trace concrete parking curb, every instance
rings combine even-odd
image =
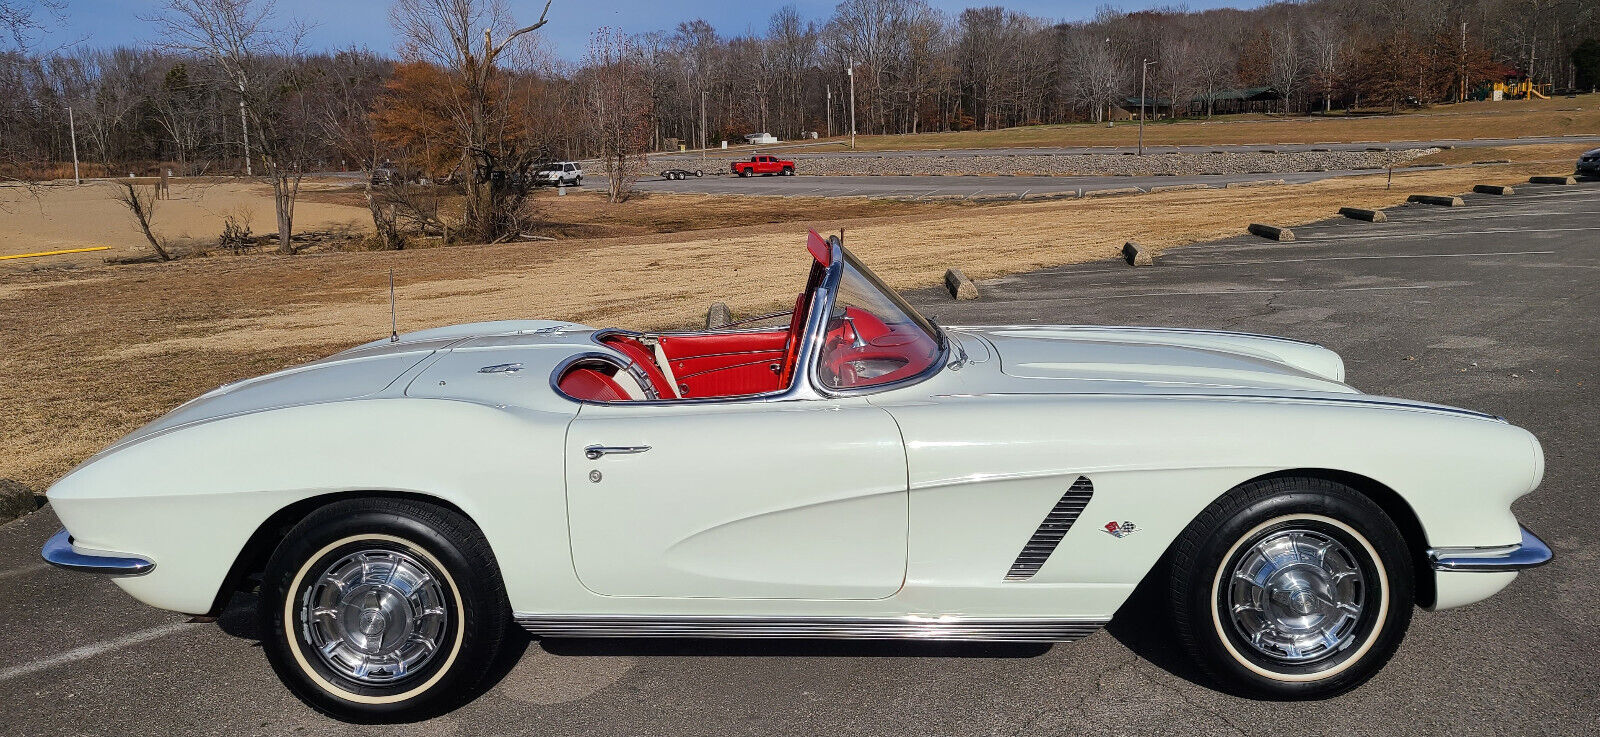
[[[1482,184],[1473,186],[1473,192],[1483,194],[1506,195],[1510,195],[1514,194],[1514,190],[1511,186],[1503,185],[1491,185]]]
[[[944,280],[946,288],[954,299],[961,300],[975,300],[979,298],[978,290],[974,282],[959,269],[952,268],[945,271]]]
[[[1291,242],[1296,239],[1291,229],[1259,223],[1251,223],[1248,227],[1248,232],[1261,237],[1281,242]]]
[[[1153,258],[1148,249],[1144,248],[1134,241],[1127,241],[1122,248],[1122,256],[1129,266],[1149,266],[1153,265]]]
[[[1181,191],[1192,190],[1207,189],[1209,185],[1202,183],[1194,183],[1192,184],[1164,185],[1153,186],[1148,190],[1153,193],[1158,192]]]
[[[1423,194],[1414,194],[1407,197],[1407,202],[1449,207],[1459,207],[1464,206],[1464,202],[1461,198],[1453,196],[1425,195]]]
[[[721,302],[715,302],[710,307],[707,313],[705,326],[708,330],[718,328],[733,322],[731,311],[725,303]]]
[[[1350,207],[1341,207],[1338,212],[1341,215],[1347,218],[1372,222],[1386,222],[1386,217],[1385,212],[1378,210]]]
[[[1126,187],[1124,188],[1119,188],[1090,190],[1083,192],[1082,197],[1090,197],[1111,196],[1133,194],[1142,194],[1146,191],[1137,187]]]
[[[1571,185],[1576,184],[1576,177],[1570,176],[1534,176],[1529,179],[1529,183],[1540,184]]]

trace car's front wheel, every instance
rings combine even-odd
[[[1174,543],[1169,571],[1170,609],[1179,641],[1199,665],[1226,688],[1248,695],[1271,698],[1326,698],[1356,688],[1376,673],[1398,648],[1410,621],[1414,599],[1412,560],[1399,529],[1377,504],[1349,486],[1318,478],[1274,478],[1237,487],[1204,510]]]
[[[470,521],[442,507],[407,500],[366,498],[333,503],[318,510],[296,525],[269,559],[263,580],[258,612],[264,649],[279,678],[302,700],[319,711],[347,721],[382,722],[423,718],[446,711],[474,695],[501,647],[510,623],[506,593],[486,541]]]

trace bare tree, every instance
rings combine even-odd
[[[58,21],[65,12],[66,4],[64,0],[0,0],[0,52],[20,52],[32,47],[36,37],[45,29],[46,15]]]
[[[294,211],[304,170],[302,159],[310,133],[298,72],[302,55],[299,46],[305,29],[296,23],[280,24],[272,0],[166,0],[161,13],[152,19],[160,25],[168,48],[209,59],[224,77],[221,81],[238,94],[247,173],[252,169],[250,161],[258,158],[273,192],[280,254],[294,253],[291,241]]]
[[[1310,60],[1311,73],[1310,82],[1314,92],[1322,97],[1322,107],[1324,114],[1331,111],[1333,94],[1344,71],[1345,63],[1345,29],[1336,17],[1329,15],[1322,15],[1307,25],[1305,34]]]
[[[1306,57],[1300,45],[1302,37],[1292,20],[1286,19],[1270,28],[1267,35],[1267,47],[1268,57],[1267,80],[1283,98],[1283,113],[1288,114],[1292,96],[1305,77],[1307,68]]]
[[[608,200],[613,203],[625,201],[631,195],[634,184],[646,165],[645,151],[649,137],[648,123],[650,116],[649,93],[639,55],[631,41],[618,30],[602,28],[593,33],[585,59],[588,68],[585,83],[592,141],[608,181]]]
[[[463,226],[468,236],[487,243],[515,233],[520,226],[517,220],[525,189],[505,187],[514,180],[521,182],[537,155],[518,145],[515,137],[506,135],[505,81],[496,64],[511,44],[546,25],[551,0],[547,0],[536,23],[515,27],[504,3],[499,0],[397,0],[391,11],[391,21],[404,39],[401,51],[407,59],[431,61],[447,71],[458,88],[460,114],[454,143],[460,146],[467,171]],[[481,31],[482,47],[474,40]]]
[[[1098,28],[1086,28],[1069,34],[1065,40],[1065,72],[1063,79],[1069,94],[1079,104],[1088,110],[1091,120],[1098,122],[1105,120],[1112,106],[1126,93],[1132,73],[1128,64],[1114,50],[1110,39]]]
[[[133,216],[155,255],[163,262],[171,260],[171,255],[152,231],[151,225],[156,213],[157,200],[154,187],[147,188],[132,179],[114,179],[116,189],[113,198],[127,208]]]
[[[376,134],[373,109],[390,66],[368,52],[351,50],[340,53],[330,60],[325,71],[325,89],[320,90],[316,123],[324,141],[344,158],[354,164],[362,175],[364,197],[373,221],[375,236],[380,247],[387,250],[398,250],[404,245],[396,226],[395,205],[383,201],[376,189],[377,169],[381,162],[381,145]],[[381,185],[390,188],[407,186],[405,175],[385,178]]]

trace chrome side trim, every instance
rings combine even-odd
[[[73,547],[70,533],[63,528],[46,542],[41,551],[41,556],[47,563],[65,569],[88,573],[115,576],[142,576],[153,570],[155,564],[145,559],[131,556],[90,555],[77,552]]]
[[[1075,325],[1012,324],[1006,325],[958,325],[946,326],[951,329],[979,331],[1017,330],[1021,329],[1034,330],[1043,329],[1077,331],[1094,331],[1101,330],[1135,332],[1170,333],[1189,333],[1233,337],[1243,337],[1320,347],[1324,347],[1319,343],[1280,336],[1245,332],[1214,329],[1153,326]]]
[[[1553,552],[1546,544],[1526,528],[1521,527],[1521,543],[1507,546],[1483,547],[1451,547],[1428,549],[1427,556],[1433,569],[1439,571],[1495,572],[1516,571],[1543,565],[1553,559]]]
[[[517,613],[514,620],[532,634],[548,637],[730,638],[889,639],[1026,642],[1069,642],[1094,633],[1110,620],[1098,618],[969,618],[953,616],[863,617],[753,616],[557,615]]]
[[[1059,544],[1093,496],[1093,484],[1087,477],[1079,475],[1024,545],[1005,577],[1006,581],[1024,581],[1035,575]]]
[[[1475,411],[1441,405],[1419,404],[1402,400],[1361,397],[1297,396],[1290,394],[1239,394],[1215,392],[1132,392],[1064,391],[1060,392],[1038,391],[997,391],[995,392],[938,394],[934,398],[971,398],[1025,396],[1145,398],[1171,400],[1246,400],[1309,404],[1349,404],[1445,414],[1453,414],[1506,423],[1505,418]]]

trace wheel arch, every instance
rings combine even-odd
[[[1357,491],[1379,506],[1395,524],[1401,533],[1412,559],[1414,575],[1416,603],[1423,607],[1431,606],[1436,597],[1436,587],[1432,569],[1427,558],[1428,540],[1420,519],[1411,505],[1395,490],[1379,481],[1357,473],[1325,468],[1298,468],[1271,472],[1243,481],[1238,487],[1260,481],[1284,478],[1315,478],[1341,484]]]
[[[267,517],[252,533],[238,553],[218,589],[208,616],[219,616],[231,597],[247,580],[263,571],[270,556],[281,543],[288,531],[316,510],[336,502],[361,498],[386,498],[431,504],[448,510],[461,516],[481,532],[481,527],[464,509],[442,497],[418,492],[366,490],[351,490],[316,495],[290,503]]]

